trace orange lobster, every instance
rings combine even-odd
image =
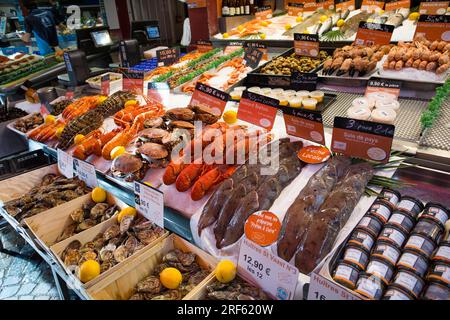
[[[203,175],[214,167],[212,165],[200,164],[194,164],[189,165],[184,168],[178,176],[176,180],[176,187],[179,192],[184,192],[190,189],[198,178]]]
[[[191,197],[193,201],[198,201],[202,199],[214,186],[223,181],[231,177],[237,169],[237,166],[231,166],[227,167],[216,167],[209,171],[205,174],[200,177],[193,185],[191,193]]]
[[[45,124],[37,128],[30,133],[29,132],[28,138],[39,142],[46,142],[56,138],[56,134],[59,128],[64,128],[65,124],[65,122],[61,119],[60,119],[54,123],[49,124]]]
[[[67,120],[71,120],[93,109],[97,108],[101,101],[101,98],[98,96],[86,96],[88,97],[83,97],[79,99],[78,99],[68,106],[65,109],[62,114],[62,117]]]
[[[157,116],[162,115],[163,111],[163,107],[157,103],[152,102],[144,106],[134,105],[127,107],[119,112],[114,116],[114,120],[117,126],[125,127],[128,125],[132,124],[136,117],[144,113],[154,111]]]
[[[123,130],[118,128],[110,132],[105,134],[103,134],[101,130],[97,130],[88,135],[83,142],[74,149],[73,154],[74,157],[81,160],[84,160],[93,154],[97,156],[102,156],[102,148],[118,134]]]
[[[180,173],[185,169],[187,165],[183,163],[178,163],[171,161],[169,165],[167,167],[163,176],[163,183],[166,185],[171,185],[175,183]]]

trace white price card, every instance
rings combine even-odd
[[[86,183],[88,187],[93,188],[97,187],[98,183],[95,168],[92,164],[82,161],[78,159],[74,159],[74,167],[75,175],[79,177],[80,179]]]
[[[65,152],[60,149],[57,150],[58,166],[59,172],[67,178],[70,179],[74,177],[73,163],[73,159],[72,156]]]
[[[135,202],[137,211],[150,221],[154,223],[164,229],[164,193],[159,190],[144,184],[135,181],[134,187],[135,193]]]
[[[238,262],[238,269],[240,274],[246,279],[256,284],[275,299],[282,300],[293,300],[298,281],[299,272],[297,268],[291,265],[287,262],[277,257],[270,251],[261,247],[248,239],[244,238],[241,244],[240,252]]]
[[[310,284],[308,294],[308,300],[361,300],[360,298],[350,292],[350,291],[314,272],[310,276]]]

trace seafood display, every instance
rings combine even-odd
[[[253,213],[263,210],[268,210],[281,193],[300,173],[303,167],[303,165],[295,153],[304,145],[300,142],[291,142],[287,139],[281,141],[279,146],[280,162],[279,169],[272,175],[263,176],[259,174],[262,166],[247,164],[238,168],[232,176],[224,181],[214,193],[203,209],[198,225],[198,232],[200,236],[204,228],[213,227],[216,241],[216,247],[220,249],[233,244],[241,238],[244,232],[244,224],[248,217]],[[268,153],[272,152],[272,148],[273,144],[266,146]]]
[[[295,256],[295,264],[302,273],[309,274],[330,251],[339,232],[347,221],[356,204],[364,193],[366,187],[374,173],[372,166],[367,163],[351,165],[350,159],[338,156],[333,158],[310,179],[307,185],[300,193],[292,205],[288,210],[284,219],[278,243],[278,256],[289,262]]]
[[[58,116],[62,114],[65,109],[73,103],[73,101],[69,99],[64,99],[62,100],[51,104],[51,110],[52,108],[51,114],[54,116]]]
[[[12,107],[13,108],[8,108],[7,112],[5,113],[0,114],[0,122],[4,122],[27,116],[29,114],[24,111],[20,109]]]
[[[304,73],[311,72],[316,69],[327,59],[328,55],[327,51],[320,51],[318,58],[304,57],[297,56],[294,52],[288,56],[281,56],[274,59],[262,67],[260,73],[270,75],[290,75],[294,72],[302,72]]]
[[[14,128],[21,132],[26,133],[30,131],[35,129],[44,123],[44,119],[41,115],[40,113],[36,113],[32,115],[31,116],[20,119],[14,124]]]
[[[206,287],[207,291],[206,299],[209,300],[270,300],[268,296],[261,289],[250,284],[240,278],[235,278],[231,283],[225,284],[221,283],[216,280],[211,284]]]
[[[63,110],[61,114],[64,119],[68,121],[72,120],[76,118],[93,109],[97,108],[103,99],[98,96],[89,96],[85,97],[82,97],[74,101],[70,104]]]
[[[18,221],[22,223],[25,218],[31,217],[40,213],[48,210],[59,205],[75,199],[88,193],[89,191],[85,183],[77,178],[70,179],[64,178],[66,177],[50,174],[42,178],[41,183],[37,186],[18,199],[7,202],[4,206],[5,211]]]
[[[210,274],[210,271],[202,269],[198,263],[196,254],[187,252],[187,254],[178,249],[176,249],[163,256],[160,264],[153,270],[151,275],[147,277],[138,283],[135,288],[135,293],[131,296],[130,300],[181,300]],[[168,289],[161,283],[160,276],[161,272],[168,268],[174,268],[180,271],[182,276],[182,282],[177,289]]]
[[[159,238],[164,234],[164,230],[143,218],[129,215],[122,218],[120,223],[116,222],[112,225],[104,232],[99,234],[91,241],[83,244],[77,240],[70,243],[65,249],[61,255],[61,259],[67,267],[75,270],[88,260],[92,260],[97,261],[100,265],[102,274],[134,254]]]

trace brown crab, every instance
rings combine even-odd
[[[176,121],[194,121],[195,117],[195,112],[187,108],[175,108],[166,112],[166,116],[171,120]]]
[[[169,158],[169,152],[166,147],[160,144],[154,143],[149,142],[144,144],[138,148],[137,153],[143,157],[149,164],[151,168],[162,167],[167,166],[169,161],[168,156]]]
[[[144,124],[144,128],[159,128],[164,129],[165,125],[164,120],[162,117],[158,117],[156,118],[145,120]]]
[[[195,112],[195,120],[199,121],[203,121],[202,122],[210,125],[216,123],[220,118],[220,114],[218,114],[211,108],[210,107],[203,104],[199,104],[201,105],[190,106],[189,108]]]
[[[112,164],[111,171],[113,176],[120,178],[125,179],[125,181],[130,182],[137,180],[141,180],[144,176],[147,169],[147,167],[143,161],[139,157],[129,154],[125,153],[114,160]]]
[[[142,144],[147,142],[151,142],[159,144],[161,144],[163,139],[169,134],[169,132],[165,130],[157,128],[150,128],[144,130],[139,134],[138,143]]]

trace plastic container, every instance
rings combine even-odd
[[[399,210],[403,210],[410,213],[415,218],[423,211],[424,207],[423,203],[420,201],[412,197],[408,196],[403,196],[400,202],[397,206],[398,211]]]
[[[415,298],[419,298],[425,285],[425,281],[420,277],[414,273],[404,270],[398,272],[393,281],[393,284],[400,286],[404,290],[415,297]]]
[[[445,227],[446,222],[450,219],[450,210],[445,207],[439,204],[435,203],[428,203],[425,208],[421,218],[430,218],[438,221],[442,224],[441,225]]]
[[[424,277],[428,270],[428,258],[423,255],[417,252],[410,250],[405,250],[399,260],[397,264],[398,270],[405,270],[410,271],[420,276],[420,277]]]
[[[369,253],[364,249],[360,247],[351,245],[347,245],[343,256],[343,260],[344,262],[353,264],[357,266],[362,270],[366,270],[365,269],[369,261]]]
[[[433,262],[443,262],[449,264],[450,264],[450,241],[442,241],[436,253],[432,259]]]
[[[324,97],[325,95],[323,91],[314,91],[310,93],[310,97],[316,100],[317,100],[318,103],[322,103],[324,101]]]
[[[259,87],[251,87],[247,89],[248,91],[253,93],[260,94],[261,92],[261,88]]]
[[[308,91],[304,91],[304,90],[302,91],[298,91],[296,94],[297,97],[303,100],[304,99],[308,99],[310,96],[310,92]]]
[[[450,289],[449,287],[439,283],[434,282],[430,282],[432,283],[429,283],[423,294],[422,299],[427,300],[450,300]]]
[[[405,246],[405,249],[412,250],[419,252],[428,258],[432,258],[431,257],[436,247],[436,244],[427,237],[420,234],[412,234],[408,240]]]
[[[351,290],[355,289],[359,276],[361,270],[356,266],[352,264],[341,261],[341,262],[338,263],[334,272],[333,279],[338,283]]]
[[[372,110],[374,108],[374,104],[373,100],[362,97],[357,97],[359,98],[354,99],[352,103],[352,106],[355,107],[360,107]]]
[[[302,100],[299,98],[293,98],[289,100],[289,106],[293,108],[301,108],[302,106]]]
[[[367,267],[366,274],[368,274],[376,276],[382,280],[386,285],[388,285],[392,279],[394,275],[394,266],[392,265],[387,261],[383,259],[372,257]]]
[[[384,188],[381,193],[381,198],[386,201],[389,202],[392,206],[396,207],[399,203],[401,200],[401,195],[398,191],[387,188]]]
[[[444,228],[440,225],[440,223],[433,219],[425,218],[421,218],[418,222],[413,230],[413,233],[420,234],[426,236],[435,243],[439,243],[439,242],[442,237],[444,232]]]
[[[316,110],[318,102],[316,99],[305,99],[302,101],[303,107],[304,109],[311,110]]]
[[[373,247],[374,244],[376,239],[375,238],[372,234],[366,231],[362,230],[355,230],[352,234],[347,244],[351,244],[355,246],[359,246],[370,252]]]
[[[380,300],[383,295],[383,292],[385,288],[385,284],[382,280],[375,276],[367,274],[361,274],[356,286],[355,292],[359,294],[368,299],[376,300]]]
[[[360,120],[364,120],[366,121],[370,119],[371,114],[371,110],[365,107],[352,107],[347,110],[347,116],[350,118]]]
[[[381,241],[377,242],[374,249],[372,253],[372,257],[374,257],[382,259],[387,261],[393,266],[397,265],[398,260],[400,257],[402,252],[401,251],[397,246],[385,241]]]
[[[411,296],[408,292],[404,290],[400,287],[396,285],[392,285],[387,288],[387,289],[382,299],[383,300],[398,300],[402,301],[415,300],[413,296]]]
[[[383,226],[383,224],[380,219],[374,216],[366,215],[361,220],[357,226],[356,229],[363,230],[369,233],[374,237],[378,237],[379,234]]]
[[[439,262],[432,267],[432,268],[428,276],[428,281],[436,281],[444,283],[449,286],[450,286],[450,264]]]
[[[376,200],[369,210],[369,215],[375,216],[381,220],[384,225],[389,219],[394,211],[394,207],[388,202],[383,200]]]
[[[397,246],[400,250],[402,248],[407,238],[407,233],[406,233],[401,229],[395,226],[387,224],[383,230],[382,230],[380,235],[378,239],[379,241],[383,241],[382,240]]]
[[[396,226],[404,231],[409,234],[414,227],[415,225],[415,219],[411,217],[411,215],[410,214],[405,212],[406,211],[395,211],[392,215],[388,221],[389,224]]]
[[[376,108],[385,109],[391,109],[395,111],[398,111],[400,108],[400,103],[396,100],[380,100],[376,102]]]

